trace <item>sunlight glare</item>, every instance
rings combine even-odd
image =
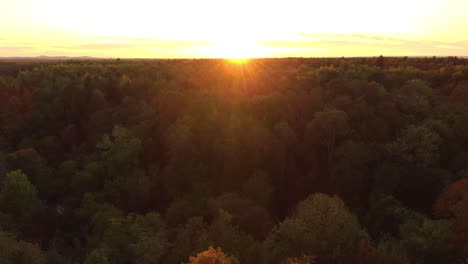
[[[208,52],[210,57],[223,58],[230,60],[231,62],[240,63],[246,62],[250,58],[256,58],[260,57],[265,56],[265,53],[261,46],[254,41],[243,39],[230,39],[217,42],[216,44],[208,48]]]
[[[231,63],[241,65],[248,63],[250,60],[250,58],[227,58],[227,62],[228,61]]]

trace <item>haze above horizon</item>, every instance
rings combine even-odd
[[[101,0],[64,1],[58,0],[4,0],[0,5],[0,57],[27,56],[81,56],[135,58],[213,58],[280,57],[377,56],[468,56],[468,16],[464,15],[468,7],[468,0],[396,0],[392,1],[370,0],[320,0],[316,1],[294,0],[285,1],[243,0],[234,1],[210,0],[189,1]]]

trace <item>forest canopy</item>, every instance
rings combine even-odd
[[[255,59],[239,64],[214,59],[152,60],[0,61],[0,263],[83,263],[87,264],[166,263],[417,263],[464,263],[468,258],[468,63],[463,58],[316,58]]]

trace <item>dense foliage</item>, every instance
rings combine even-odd
[[[0,263],[144,263],[435,263],[464,263],[468,258],[468,64],[461,58],[379,58],[338,59],[257,59],[239,65],[220,60],[119,60],[40,62],[1,62],[0,70]]]

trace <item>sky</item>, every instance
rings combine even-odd
[[[254,57],[293,57],[390,56],[468,56],[468,0],[253,0],[237,0],[233,1],[217,0],[134,0],[130,1],[118,0],[0,0],[0,57],[27,56],[83,56],[121,58],[174,58],[227,57],[231,58]]]

